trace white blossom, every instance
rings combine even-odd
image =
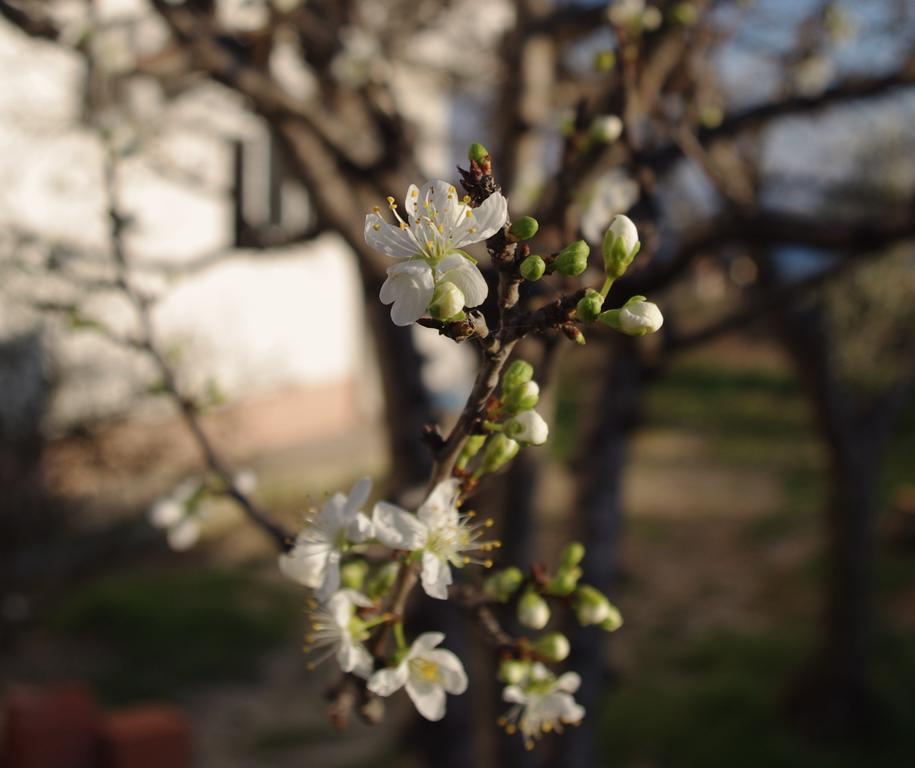
[[[407,218],[401,217],[393,198],[388,198],[389,206],[397,222],[395,226],[384,220],[378,208],[366,216],[364,231],[365,240],[369,245],[390,257],[402,261],[387,270],[388,277],[382,286],[379,296],[384,304],[392,304],[391,317],[396,325],[410,325],[425,314],[437,283],[444,281],[452,283],[463,293],[465,306],[474,307],[482,303],[488,294],[487,284],[473,260],[461,248],[485,240],[504,226],[507,216],[507,200],[499,193],[494,193],[477,208],[471,208],[467,197],[460,199],[456,188],[445,181],[430,181],[420,189],[414,185],[409,186],[404,205]]]
[[[356,614],[356,607],[369,607],[373,604],[367,597],[354,590],[344,589],[336,592],[322,605],[316,605],[312,611],[310,630],[305,639],[307,651],[325,650],[322,655],[310,662],[312,669],[332,655],[336,655],[337,662],[344,672],[353,673],[365,679],[371,674],[373,667],[372,656],[362,643],[370,636],[368,630]]]
[[[446,708],[446,693],[457,695],[466,692],[468,681],[462,663],[453,652],[436,647],[444,640],[444,634],[437,632],[428,632],[417,637],[410,649],[396,666],[376,671],[369,680],[367,688],[378,695],[386,697],[403,687],[421,715],[428,720],[437,721],[444,716]]]
[[[584,716],[585,709],[575,701],[572,694],[580,687],[580,676],[572,671],[557,677],[539,662],[532,665],[526,680],[521,684],[507,686],[503,691],[503,700],[514,705],[498,722],[511,734],[520,729],[526,748],[532,749],[536,740],[543,734],[553,731],[562,732],[563,725],[578,724]]]
[[[430,596],[439,599],[447,599],[447,588],[452,582],[451,566],[460,568],[472,561],[491,566],[491,560],[481,561],[471,558],[467,553],[473,551],[489,551],[498,546],[499,542],[481,542],[480,538],[484,530],[492,524],[491,519],[480,523],[475,522],[473,513],[461,514],[458,510],[459,481],[452,478],[438,484],[418,509],[416,515],[388,502],[377,502],[373,514],[373,522],[376,539],[390,548],[422,552],[421,582],[424,590]]]
[[[195,507],[194,498],[201,489],[201,481],[192,479],[181,483],[169,494],[159,499],[153,504],[148,513],[149,522],[155,527],[164,530],[168,544],[174,551],[184,551],[194,546],[200,538],[201,529],[199,519],[200,512]]]
[[[655,332],[660,329],[663,323],[663,317],[661,311],[654,303],[646,301],[638,301],[628,304],[621,308],[619,315],[619,324],[622,331],[630,335],[643,335]]]
[[[322,600],[340,587],[340,554],[352,543],[362,543],[372,537],[372,525],[370,520],[360,509],[368,498],[371,488],[371,481],[367,476],[356,482],[348,496],[338,492],[325,502],[315,517],[307,522],[305,528],[298,536],[292,550],[279,558],[280,569],[288,577],[317,591],[318,598]]]

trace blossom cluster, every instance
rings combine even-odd
[[[447,695],[460,695],[468,689],[468,677],[459,657],[441,646],[446,637],[441,632],[426,632],[407,643],[401,618],[385,610],[385,601],[396,585],[400,565],[419,567],[421,584],[428,597],[447,599],[453,569],[474,563],[489,567],[493,563],[471,556],[497,548],[499,542],[481,538],[492,521],[476,522],[474,514],[459,512],[459,482],[454,478],[438,484],[414,513],[380,500],[367,512],[372,481],[362,477],[347,494],[335,493],[308,519],[290,551],[280,556],[279,567],[286,576],[309,588],[310,625],[304,643],[313,656],[311,668],[334,656],[341,670],[364,680],[367,690],[383,698],[403,689],[424,718],[437,721],[445,715]],[[504,700],[512,705],[501,721],[510,732],[521,731],[529,748],[540,735],[579,721],[585,712],[572,696],[579,683],[574,672],[556,676],[545,664],[563,661],[569,655],[569,641],[555,631],[519,642],[517,658],[505,660],[500,669]],[[532,599],[546,605],[539,593],[552,599],[573,599],[576,616],[582,625],[598,624],[610,630],[620,627],[618,611],[593,587],[577,586],[584,547],[577,543],[566,547],[555,575],[526,578],[514,567],[495,574],[487,580],[483,591],[495,602],[516,602],[519,620],[532,629],[543,629],[550,620],[549,610],[530,603]],[[401,558],[384,563],[372,573],[364,554],[384,547]],[[390,656],[373,644],[387,625],[393,626],[397,649]]]

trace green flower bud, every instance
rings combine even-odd
[[[463,310],[465,298],[463,292],[453,283],[449,281],[444,281],[436,285],[433,296],[428,308],[429,314],[435,319],[444,321],[453,317]]]
[[[538,639],[533,645],[535,652],[549,661],[554,662],[560,662],[568,657],[570,650],[570,645],[568,639],[562,634],[558,632],[552,632]]]
[[[700,121],[705,128],[717,128],[723,122],[724,116],[722,109],[714,105],[708,105],[700,107]]]
[[[527,677],[530,667],[529,663],[521,660],[513,659],[507,659],[502,661],[499,667],[498,676],[501,681],[509,685],[515,685],[519,684]]]
[[[521,263],[520,268],[520,272],[523,278],[529,281],[537,281],[542,277],[546,269],[546,264],[543,258],[535,253],[526,257]]]
[[[539,226],[537,220],[529,216],[524,216],[513,222],[510,228],[510,233],[516,240],[526,240],[531,238],[537,233]]]
[[[516,567],[512,566],[497,572],[488,577],[484,582],[484,591],[486,595],[500,602],[507,602],[520,586],[523,581],[523,573]]]
[[[596,53],[594,59],[594,69],[598,72],[610,72],[614,67],[616,62],[614,52],[611,50],[603,50]]]
[[[561,568],[571,568],[580,564],[585,555],[585,546],[581,543],[576,541],[568,544],[563,550],[560,556],[560,562]]]
[[[515,457],[521,446],[514,440],[501,433],[496,433],[490,437],[486,444],[481,467],[482,472],[487,473],[494,472],[501,468]]]
[[[679,23],[687,26],[695,23],[698,18],[698,10],[694,4],[690,2],[680,2],[673,7],[671,15],[674,20]]]
[[[351,590],[361,591],[369,568],[368,564],[363,559],[357,559],[347,562],[341,566],[341,582],[344,587]]]
[[[591,289],[587,289],[585,296],[579,301],[576,307],[578,318],[583,322],[591,322],[597,319],[601,312],[604,298],[598,291]]]
[[[476,455],[483,446],[487,438],[487,435],[477,434],[468,437],[463,446],[457,460],[457,465],[459,469],[464,469],[469,461]]]
[[[586,242],[581,239],[568,245],[560,251],[555,261],[556,270],[562,274],[568,276],[577,276],[583,273],[587,267],[589,253],[590,249]]]
[[[535,407],[539,399],[539,385],[533,381],[527,381],[509,390],[503,397],[502,401],[504,406],[510,411],[514,413],[530,410]]]
[[[574,610],[579,621],[583,626],[601,624],[611,616],[611,605],[608,599],[597,589],[589,585],[582,585],[577,590],[575,596]]]
[[[571,567],[569,568],[561,568],[550,581],[547,587],[547,593],[558,596],[566,596],[574,592],[582,575],[581,569],[577,567]]]
[[[550,618],[550,610],[548,605],[542,597],[532,590],[528,590],[520,599],[518,605],[518,619],[521,624],[529,628],[538,630],[543,628],[548,622]]]
[[[534,371],[533,366],[529,363],[520,359],[516,359],[507,367],[502,377],[502,391],[506,394],[522,384],[531,381]]]
[[[393,586],[397,578],[399,570],[399,563],[391,561],[385,564],[376,572],[368,582],[366,586],[366,595],[372,599],[377,599],[386,595]]]
[[[605,233],[602,246],[602,252],[605,272],[608,277],[615,279],[623,275],[640,249],[640,244],[637,230],[634,224],[627,216],[617,215]]]
[[[610,613],[604,621],[600,625],[605,631],[612,632],[620,628],[623,624],[623,619],[618,609],[613,604],[609,604]]]
[[[490,157],[488,150],[481,143],[472,143],[468,150],[468,159],[473,162],[475,162],[479,165],[482,166]]]

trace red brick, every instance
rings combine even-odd
[[[92,759],[97,719],[97,710],[91,694],[86,686],[78,683],[67,683],[45,688],[29,686],[16,686],[8,690],[5,696],[3,740],[0,749],[0,763],[7,768],[89,768]]]
[[[98,768],[188,768],[191,764],[191,747],[190,728],[186,717],[177,709],[165,706],[141,706],[114,712],[102,718],[99,728],[99,753]]]

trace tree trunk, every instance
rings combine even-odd
[[[638,416],[642,371],[635,344],[629,339],[620,339],[618,353],[610,360],[595,408],[597,416],[582,457],[578,501],[580,536],[586,547],[583,581],[606,593],[611,593],[618,566],[618,548],[622,522],[621,485],[628,452],[628,438]],[[592,768],[599,763],[598,735],[601,729],[601,703],[612,681],[606,662],[607,634],[597,627],[582,628],[571,618],[567,627],[573,651],[569,666],[583,678],[576,699],[586,708],[587,714],[580,726],[567,729],[558,746],[557,754],[550,763],[558,768]]]

